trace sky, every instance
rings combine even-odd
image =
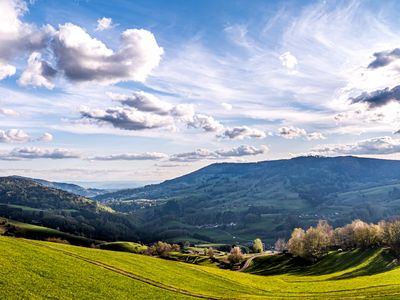
[[[342,155],[400,159],[400,22],[397,12],[400,8],[399,1],[331,1],[159,0],[112,1],[94,0],[0,0],[0,176],[19,175],[59,181],[98,182],[156,182],[180,176],[215,162],[248,162],[290,158],[303,155],[337,156]]]

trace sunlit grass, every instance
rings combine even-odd
[[[51,297],[56,298],[94,298],[98,299],[114,297],[115,299],[138,298],[160,299],[179,298],[189,295],[208,298],[241,299],[260,299],[269,298],[273,299],[290,298],[324,299],[381,297],[385,299],[396,299],[400,293],[400,268],[395,267],[395,258],[383,249],[377,249],[365,251],[333,252],[316,264],[312,265],[291,260],[284,256],[258,257],[248,271],[256,274],[251,274],[218,269],[218,268],[171,261],[141,255],[42,242],[0,237],[0,292],[6,299]]]

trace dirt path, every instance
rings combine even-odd
[[[254,255],[247,260],[243,266],[243,267],[236,271],[238,272],[242,272],[246,270],[250,265],[253,260],[254,259],[258,257],[273,255],[274,254],[268,253],[260,253],[262,254],[258,254]]]

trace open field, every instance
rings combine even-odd
[[[124,242],[121,241],[117,242],[108,242],[97,245],[100,249],[116,251],[127,252],[139,254],[143,253],[147,248],[147,246],[132,242]]]
[[[392,268],[395,262],[391,256],[381,249],[359,252],[332,253],[326,258],[312,266],[302,266],[281,256],[258,258],[247,271],[262,274],[275,274],[265,276],[222,270],[216,268],[183,263],[128,253],[85,248],[73,246],[5,237],[0,237],[0,291],[2,296],[7,299],[25,298],[102,299],[113,297],[117,299],[135,298],[140,299],[173,299],[196,298],[221,299],[336,299],[340,298],[353,299],[371,298],[398,299],[400,292],[400,268]],[[270,270],[270,264],[275,271]]]
[[[16,227],[12,234],[18,237],[23,237],[42,240],[46,240],[48,238],[58,238],[67,240],[68,242],[72,244],[85,246],[89,246],[93,243],[100,243],[100,241],[97,241],[80,236],[75,235],[67,233],[47,227],[34,225],[3,218],[0,217],[0,221],[7,222],[5,223]],[[3,224],[0,228],[0,233],[4,233],[5,229]]]

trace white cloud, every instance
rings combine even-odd
[[[39,29],[34,25],[23,23],[20,19],[28,10],[26,3],[21,0],[2,0],[0,3],[0,80],[15,74],[16,70],[16,67],[7,63],[20,54],[28,53],[45,48],[54,31],[51,26],[46,26],[40,29]]]
[[[213,118],[213,117],[201,114],[195,114],[192,119],[186,124],[190,127],[197,128],[201,128],[205,131],[208,132],[217,132],[223,130],[224,126],[218,121]]]
[[[81,110],[82,117],[102,123],[108,123],[113,125],[114,127],[126,130],[138,130],[160,128],[171,128],[174,126],[173,119],[168,116],[162,116],[155,114],[143,112],[137,110],[129,107],[113,107],[115,108],[99,109],[91,109],[85,108]]]
[[[246,145],[241,145],[241,146],[228,149],[223,149],[214,151],[220,156],[223,157],[232,157],[251,156],[256,155],[263,154],[269,151],[269,150],[267,146],[263,145],[258,148],[252,146]]]
[[[111,84],[123,81],[136,81],[143,82],[153,69],[159,64],[161,57],[164,52],[163,48],[159,47],[153,34],[147,30],[141,29],[128,29],[121,34],[121,40],[120,47],[116,52],[109,48],[102,42],[92,37],[82,28],[71,23],[67,23],[59,27],[54,39],[54,53],[56,57],[58,69],[64,72],[65,76],[72,81],[77,82],[91,81],[106,84]]]
[[[234,139],[253,138],[262,138],[266,137],[266,133],[258,129],[247,127],[249,126],[238,126],[240,127],[228,128],[220,135],[217,137],[224,138]]]
[[[159,99],[153,95],[142,91],[135,91],[130,95],[120,94],[116,94],[110,93],[109,95],[112,100],[118,101],[127,106],[132,107],[140,111],[147,112],[151,112],[157,114],[164,115],[168,114],[172,107],[171,105]]]
[[[105,109],[93,109],[83,108],[81,111],[82,117],[92,120],[103,122],[111,123],[114,127],[127,130],[136,130],[160,128],[174,128],[177,122],[183,123],[188,127],[201,129],[207,132],[218,132],[224,129],[223,125],[212,117],[207,115],[195,113],[193,105],[187,104],[179,104],[175,106],[163,101],[151,94],[140,91],[134,92],[130,95],[113,93],[109,94],[112,100],[120,102],[124,106],[120,107],[113,107]]]
[[[231,104],[224,102],[220,104],[222,105],[221,106],[226,110],[232,110],[233,106]]]
[[[299,138],[301,137],[311,141],[312,140],[326,139],[326,138],[322,133],[318,132],[314,132],[308,133],[305,129],[299,128],[292,126],[288,126],[290,127],[283,127],[279,128],[278,132],[278,136],[279,135],[286,139],[292,139]]]
[[[214,151],[206,149],[198,149],[192,152],[182,153],[173,155],[170,157],[170,161],[185,162],[203,160],[228,159],[232,158],[249,156],[253,156],[266,153],[268,152],[268,146],[261,146],[258,148],[252,146],[246,145],[242,145],[237,147],[229,148],[214,150]]]
[[[6,160],[31,159],[40,159],[42,158],[51,159],[80,158],[80,153],[76,151],[68,149],[62,148],[47,148],[27,147],[24,148],[17,148],[13,149],[10,153],[0,155],[0,159]]]
[[[0,108],[0,115],[9,116],[13,116],[13,117],[21,115],[18,112],[12,109],[2,108]]]
[[[7,77],[14,75],[16,72],[16,68],[14,66],[6,64],[2,64],[0,60],[0,80],[1,80]]]
[[[400,153],[400,139],[394,139],[388,136],[383,136],[359,141],[355,143],[343,144],[332,144],[322,145],[317,147],[310,150],[308,154],[315,155],[328,155],[326,156],[335,155],[372,155],[387,154]]]
[[[162,128],[177,130],[181,128],[178,125],[182,124],[189,128],[201,129],[206,132],[213,132],[217,133],[215,137],[232,139],[255,138],[262,138],[266,136],[264,131],[246,126],[239,126],[231,128],[226,127],[213,117],[209,115],[202,114],[196,112],[193,104],[181,104],[173,105],[151,94],[141,91],[135,91],[130,94],[108,93],[108,96],[114,101],[120,102],[123,106],[111,107],[104,109],[82,107],[81,112],[81,116],[88,121],[87,124],[92,125],[98,123],[102,125],[107,123],[113,125],[113,127],[126,130],[138,130]]]
[[[163,159],[168,158],[168,155],[163,153],[155,152],[147,152],[143,153],[139,153],[141,154],[133,153],[113,154],[114,155],[100,156],[91,157],[88,159],[93,160],[107,161],[120,160],[159,160]]]
[[[171,111],[171,113],[172,115],[180,118],[184,121],[188,121],[192,120],[192,119],[195,114],[195,110],[193,105],[191,104],[177,104]]]
[[[280,127],[278,131],[279,135],[287,139],[291,139],[305,136],[307,133],[305,129],[290,126],[288,127]]]
[[[308,133],[305,138],[308,140],[317,140],[326,139],[326,138],[322,133],[318,132],[311,132],[313,133]]]
[[[57,72],[56,70],[52,68],[48,62],[42,59],[41,54],[37,52],[33,52],[30,56],[28,60],[28,65],[18,81],[21,85],[25,86],[29,85],[41,87],[42,86],[50,89],[54,88],[54,84],[51,81],[55,76]]]
[[[39,137],[34,139],[27,133],[23,130],[19,129],[9,129],[11,130],[3,131],[5,130],[0,130],[0,143],[23,143],[40,141],[43,142],[50,142],[53,140],[53,136],[49,133],[44,133]]]
[[[102,18],[97,20],[97,24],[96,31],[102,31],[113,28],[114,26],[111,18],[108,18],[104,17]]]
[[[296,71],[295,70],[298,64],[297,58],[288,51],[279,56],[280,61],[281,59],[282,66],[286,67],[290,72]]]
[[[11,130],[3,131],[5,130],[0,130],[0,143],[22,143],[30,141],[31,138],[30,137],[26,132],[20,129],[9,129]]]
[[[228,159],[237,157],[252,156],[263,154],[268,152],[268,146],[261,146],[258,148],[252,146],[246,145],[242,145],[238,147],[219,149],[214,151],[206,149],[198,149],[192,152],[181,153],[179,154],[175,154],[170,157],[170,161],[186,162],[202,160],[209,159],[213,160],[218,159]]]
[[[53,135],[49,133],[45,132],[44,134],[40,136],[37,140],[40,141],[45,142],[49,142],[53,141]]]

